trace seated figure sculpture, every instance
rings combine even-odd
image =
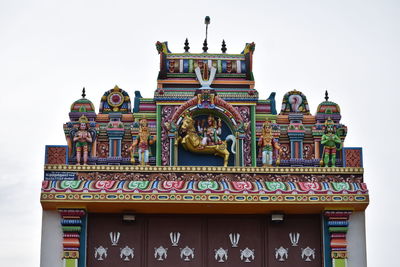
[[[336,163],[336,152],[337,150],[341,150],[342,146],[342,142],[340,138],[336,132],[333,122],[329,117],[325,122],[325,132],[321,139],[321,144],[324,145],[323,155],[321,161],[321,163],[326,167],[330,166],[329,165],[330,160],[331,162],[331,167],[335,167]],[[339,145],[339,148],[337,148],[337,145]]]
[[[219,118],[217,122],[214,117],[215,116],[209,115],[207,121],[208,125],[206,129],[204,129],[204,136],[201,143],[201,147],[203,147],[211,145],[220,144],[222,143],[220,138],[222,122],[220,118]]]
[[[144,118],[139,121],[139,133],[137,137],[133,142],[131,146],[128,149],[129,152],[131,152],[131,161],[133,165],[135,163],[134,154],[134,150],[137,145],[138,147],[139,161],[140,165],[148,165],[149,163],[149,146],[153,144],[155,141],[154,137],[150,135],[148,128],[148,123],[146,118]]]
[[[80,124],[79,125],[79,129],[75,134],[73,138],[73,140],[75,143],[76,151],[76,155],[77,165],[80,165],[82,156],[82,148],[83,150],[83,164],[86,165],[88,160],[89,142],[90,144],[93,140],[91,135],[88,130],[88,120],[86,116],[82,115],[79,119]]]
[[[275,148],[278,152],[277,161],[277,165],[279,165],[281,148],[278,142],[278,141],[273,138],[272,131],[271,122],[267,120],[263,125],[262,131],[262,135],[260,137],[258,144],[260,147],[260,152],[262,159],[263,167],[267,167],[272,166],[273,156],[273,151]]]

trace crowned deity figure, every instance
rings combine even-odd
[[[272,131],[271,122],[267,120],[263,125],[262,132],[262,134],[259,139],[258,144],[260,147],[260,152],[262,160],[263,166],[263,167],[272,166],[273,156],[273,151],[275,148],[278,152],[277,163],[278,166],[279,164],[281,148],[279,142],[275,139],[273,137]]]
[[[221,119],[215,120],[214,116],[213,115],[209,115],[207,121],[207,126],[204,130],[204,137],[202,138],[201,147],[203,147],[213,145],[218,145],[222,143],[220,136],[222,131],[221,126],[222,128],[222,123]]]
[[[135,164],[134,155],[134,150],[137,145],[138,147],[139,161],[141,165],[148,165],[149,161],[149,146],[153,144],[155,141],[154,136],[151,136],[149,131],[148,128],[148,123],[146,118],[144,118],[139,121],[139,132],[137,138],[133,141],[131,146],[128,149],[129,152],[131,152],[131,162]]]
[[[79,119],[79,127],[73,138],[73,140],[75,143],[76,151],[76,155],[77,165],[80,165],[81,161],[82,153],[82,148],[83,150],[83,164],[86,165],[88,160],[88,157],[89,143],[92,143],[92,137],[88,130],[88,120],[86,116],[82,115]]]
[[[342,142],[340,138],[337,134],[336,132],[336,128],[334,126],[334,122],[330,119],[332,118],[327,118],[325,122],[325,132],[321,139],[321,144],[324,145],[323,158],[322,156],[321,163],[326,167],[330,166],[329,165],[329,161],[331,161],[331,166],[335,168],[336,160],[336,152],[337,150],[341,150],[342,146]],[[337,148],[337,145],[339,145],[339,148]]]

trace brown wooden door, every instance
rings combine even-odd
[[[321,230],[321,221],[319,215],[287,215],[282,223],[272,223],[267,215],[226,215],[136,215],[136,221],[128,223],[122,221],[122,214],[89,214],[88,220],[87,267],[98,267],[107,266],[118,267],[122,266],[159,267],[216,267],[220,266],[239,267],[275,267],[279,266],[314,267],[322,267]],[[292,240],[288,234],[292,233]]]
[[[290,267],[295,266],[318,267],[322,267],[321,232],[321,223],[320,215],[287,215],[283,222],[276,223],[270,222],[267,228],[268,234],[266,250],[267,266],[270,267]],[[292,239],[297,239],[298,235],[298,242],[293,244],[289,235],[291,233]],[[303,256],[302,255],[303,250],[306,250]]]

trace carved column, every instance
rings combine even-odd
[[[326,226],[328,230],[329,234],[330,241],[329,243],[330,255],[332,262],[332,267],[338,267],[347,266],[347,258],[348,258],[346,234],[347,234],[349,223],[349,218],[352,212],[353,211],[343,210],[338,211],[336,210],[325,211],[326,222]]]
[[[61,223],[63,234],[63,257],[64,266],[71,267],[69,266],[79,267],[84,266],[84,258],[85,250],[84,245],[85,243],[83,239],[85,234],[82,234],[84,227],[85,227],[83,221],[85,214],[85,210],[79,209],[60,209],[59,212],[62,218]],[[83,264],[79,264],[79,258],[83,258]],[[83,246],[80,245],[83,244]]]

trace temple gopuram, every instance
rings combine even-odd
[[[348,127],[343,124],[340,108],[324,90],[315,93],[322,96],[317,110],[310,110],[306,94],[293,89],[277,100],[273,91],[267,99],[261,99],[255,87],[253,68],[254,43],[247,43],[241,53],[228,55],[224,41],[220,53],[208,53],[206,41],[202,53],[192,53],[186,40],[183,54],[169,51],[167,42],[157,42],[156,47],[160,60],[157,87],[152,98],[143,98],[140,92],[116,86],[104,92],[98,108],[87,98],[84,89],[81,98],[72,103],[69,113],[69,120],[63,126],[66,142],[62,145],[48,145],[45,149],[44,177],[40,199],[43,210],[41,260],[41,267],[103,267],[107,266],[170,267],[174,266],[203,267],[223,266],[286,267],[366,267],[365,212],[369,202],[368,190],[363,178],[362,148],[344,146]]]

